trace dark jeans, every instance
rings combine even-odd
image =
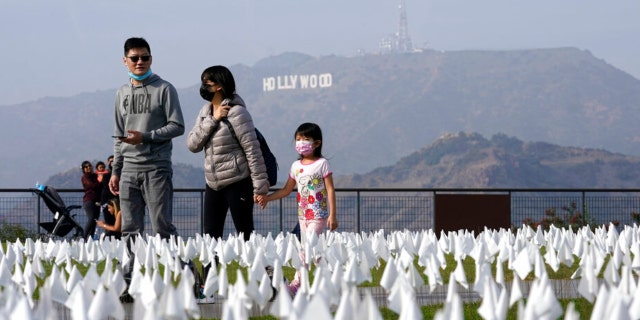
[[[253,211],[253,187],[251,178],[247,178],[232,184],[220,190],[216,191],[207,186],[205,187],[204,210],[204,216],[203,223],[204,233],[209,235],[216,239],[221,238],[223,234],[227,211],[230,211],[237,233],[244,232],[244,241],[249,240],[251,234],[254,230]]]
[[[297,222],[293,229],[289,232],[295,235],[298,239],[299,240],[301,239],[300,228],[300,224],[301,223]]]
[[[85,211],[87,216],[87,220],[86,224],[84,228],[84,232],[83,236],[85,240],[87,240],[92,237],[95,232],[96,226],[96,221],[100,216],[100,207],[96,205],[94,201],[83,202],[83,207]]]

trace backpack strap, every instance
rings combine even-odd
[[[274,186],[277,182],[277,174],[278,166],[277,161],[275,157],[271,151],[264,137],[258,129],[254,127],[255,133],[260,146],[260,148],[265,166],[268,179],[270,186]],[[225,122],[234,138],[240,145],[240,143],[230,122],[225,118],[221,121]]]
[[[232,125],[228,120],[227,118],[223,118],[221,121],[225,123],[228,127],[234,139],[240,144],[239,140],[236,135],[235,131]]]

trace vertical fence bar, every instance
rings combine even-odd
[[[41,202],[39,197],[36,197],[37,205],[37,221],[36,228],[36,232],[38,235],[40,231],[41,215]]]
[[[512,196],[512,191],[510,190],[509,189],[508,193],[510,201],[510,209],[509,222],[512,227],[513,225],[513,220],[514,204],[514,200]]]
[[[586,222],[587,218],[588,220],[587,213],[587,205],[585,197],[585,191],[582,191],[581,194],[582,212],[582,216],[583,222]],[[589,222],[591,222],[591,219],[589,219]]]
[[[357,225],[356,229],[359,234],[361,231],[361,213],[360,194],[360,190],[356,191],[357,196],[356,199],[356,227]]]
[[[204,217],[205,213],[203,212],[205,211],[204,206],[204,190],[199,192],[200,196],[200,234],[204,235],[204,224],[203,226]]]
[[[279,220],[280,232],[283,232],[284,230],[284,210],[283,205],[284,207],[283,200],[285,198],[280,198],[279,201]]]
[[[436,210],[436,200],[435,202],[436,194],[436,190],[432,190],[432,196],[431,209],[433,220],[432,225],[432,229],[435,229],[437,222],[436,220],[437,218],[435,214]]]

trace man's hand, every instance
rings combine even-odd
[[[120,141],[134,145],[136,145],[142,143],[142,133],[139,131],[131,130],[127,130],[128,134],[126,138],[120,138]]]
[[[112,175],[109,181],[109,188],[112,194],[117,195],[119,195],[119,176],[113,175]]]

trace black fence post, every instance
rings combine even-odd
[[[37,205],[37,218],[36,231],[39,235],[40,232],[39,227],[40,229],[41,217],[41,202],[39,197],[36,197]]]
[[[356,229],[359,234],[361,231],[361,213],[360,196],[360,192],[358,189],[357,194],[357,204],[356,225],[357,225]]]
[[[203,190],[199,192],[200,196],[200,204],[201,202],[200,209],[200,234],[203,235],[204,233],[204,226],[203,224],[205,212],[204,205],[204,190]]]
[[[285,198],[281,198],[280,200],[279,198],[279,218],[280,232],[284,232],[284,221],[283,214],[284,216],[283,203],[283,199]]]

